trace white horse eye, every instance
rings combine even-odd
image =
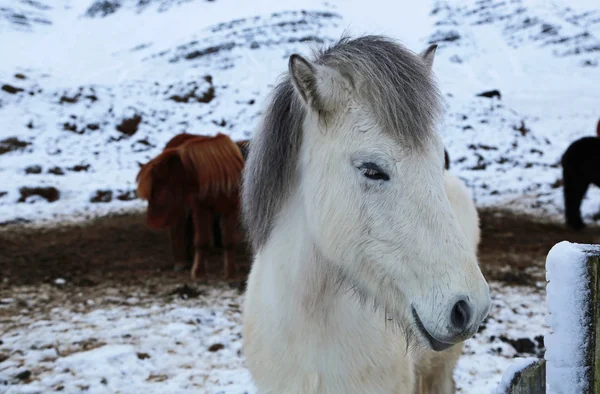
[[[378,165],[372,162],[366,162],[359,166],[358,168],[364,176],[370,179],[374,180],[378,180],[389,181],[390,179],[389,175],[382,170]]]

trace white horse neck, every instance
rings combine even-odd
[[[283,391],[272,388],[275,392],[293,393],[289,387],[304,387],[299,393],[353,394],[358,393],[408,393],[411,386],[413,357],[407,350],[404,336],[399,334],[396,327],[388,326],[382,309],[376,311],[368,305],[362,305],[351,291],[341,289],[308,235],[301,200],[292,198],[282,212],[269,241],[256,257],[250,275],[249,286],[246,294],[245,351],[254,353],[254,360],[263,359],[265,368],[283,370],[273,375],[283,378],[281,382]],[[286,358],[286,364],[273,365],[274,360],[282,360],[281,354],[273,354],[278,348],[295,356]],[[254,312],[251,307],[261,305],[260,319],[253,320]],[[363,377],[349,380],[349,376]]]

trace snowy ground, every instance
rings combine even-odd
[[[346,31],[354,34],[381,33],[396,37],[418,52],[434,41],[440,44],[434,67],[447,101],[446,121],[440,128],[452,160],[452,169],[469,183],[480,206],[500,206],[558,218],[562,211],[559,158],[572,140],[595,132],[600,96],[596,83],[600,77],[600,13],[594,1],[490,0],[401,2],[381,1],[260,0],[245,4],[232,0],[58,1],[0,0],[0,53],[4,53],[0,67],[0,179],[0,223],[77,220],[114,211],[144,208],[134,195],[137,167],[159,152],[167,140],[179,132],[211,134],[222,131],[237,139],[251,137],[264,100],[277,76],[286,69],[287,59],[292,52],[309,53],[311,46],[330,43]],[[582,207],[588,220],[598,209],[600,192],[594,188]],[[502,98],[476,97],[480,92],[498,89]]]
[[[222,287],[199,287],[200,295],[180,286],[176,295],[169,295],[172,289],[164,289],[158,295],[135,289],[109,288],[89,298],[61,290],[69,284],[21,289],[9,299],[0,300],[0,314],[4,328],[0,345],[0,360],[7,357],[8,361],[0,362],[0,391],[7,394],[46,393],[60,390],[64,393],[172,393],[251,394],[255,392],[241,352],[241,307],[243,297],[237,291]],[[539,355],[539,336],[547,334],[545,303],[539,293],[533,289],[509,288],[492,283],[493,307],[489,317],[475,338],[468,341],[455,373],[459,392],[476,394],[491,393],[516,355]]]

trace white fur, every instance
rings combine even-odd
[[[456,389],[453,377],[454,369],[462,352],[463,345],[459,344],[443,352],[425,351],[416,363],[417,382],[416,393],[454,394]],[[473,249],[477,252],[480,241],[479,217],[471,193],[460,179],[449,171],[444,172],[444,186],[453,210],[465,235]]]
[[[274,223],[270,238],[256,253],[249,278],[244,310],[244,352],[259,394],[413,394],[418,386],[416,369],[431,350],[429,342],[416,330],[411,308],[415,309],[429,333],[442,342],[459,344],[473,334],[489,310],[490,301],[488,287],[479,269],[469,230],[472,226],[457,220],[458,211],[471,213],[464,203],[454,206],[447,193],[443,165],[443,147],[440,137],[434,133],[422,150],[408,149],[399,141],[383,131],[351,92],[350,86],[340,74],[326,76],[327,68],[320,68],[317,76],[319,80],[335,80],[336,98],[319,97],[320,101],[337,104],[324,115],[310,108],[310,92],[299,92],[305,98],[307,111],[300,154],[299,181]],[[473,321],[466,332],[455,334],[450,324],[450,312],[459,298],[467,299],[473,309]],[[389,181],[374,181],[365,177],[361,169],[366,162],[375,163],[389,175]],[[310,75],[302,74],[295,87],[311,86]],[[353,81],[358,90],[364,81]],[[317,87],[320,96],[329,90]],[[341,286],[337,283],[341,277],[346,279]],[[357,294],[367,300],[362,304]]]

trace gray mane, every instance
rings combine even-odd
[[[330,48],[316,52],[313,62],[337,69],[353,81],[363,81],[359,86],[355,85],[357,98],[370,109],[382,129],[396,137],[409,148],[421,149],[434,131],[436,122],[441,113],[441,96],[430,71],[420,57],[392,40],[381,36],[365,36],[355,39],[343,38]],[[261,125],[250,143],[249,154],[244,171],[242,202],[243,219],[253,248],[256,252],[268,239],[276,217],[298,180],[297,167],[302,136],[302,127],[306,111],[287,73],[274,90]]]

